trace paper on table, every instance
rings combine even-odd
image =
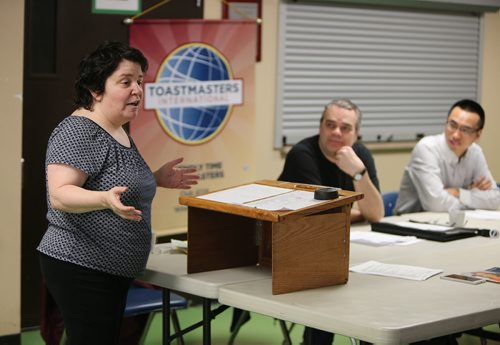
[[[157,255],[170,253],[168,254],[177,254],[181,253],[183,254],[187,254],[188,246],[187,241],[183,241],[172,239],[170,243],[165,243],[155,244],[152,248],[152,254],[157,254]]]
[[[183,252],[187,252],[188,248],[188,242],[184,240],[181,240],[171,239],[171,244],[173,249],[177,249],[183,251]]]
[[[375,246],[394,245],[408,245],[416,243],[422,241],[413,236],[403,236],[387,234],[374,232],[360,231],[351,231],[350,236],[350,240],[351,242],[369,245]]]
[[[325,201],[321,200],[314,200],[314,192],[284,188],[255,184],[249,184],[200,196],[198,198],[215,201],[243,205],[250,207],[272,211],[279,210],[295,210],[321,203]]]
[[[481,210],[477,209],[479,210],[471,210],[465,211],[466,217],[474,218],[478,219],[487,220],[500,220],[500,211],[485,210]]]
[[[379,275],[420,281],[425,280],[432,276],[444,272],[439,269],[433,269],[421,267],[405,265],[387,264],[382,263],[375,261],[369,261],[352,267],[350,267],[350,271],[358,273],[367,274]]]
[[[318,200],[314,199],[314,192],[304,191],[299,190],[295,190],[288,193],[275,196],[264,199],[259,200],[252,202],[245,203],[246,206],[253,207],[260,209],[269,210],[271,211],[276,210],[297,210],[309,206],[324,202],[324,200]]]
[[[216,201],[220,202],[241,204],[281,194],[288,193],[292,190],[285,188],[275,187],[257,184],[249,184],[207,194],[200,196],[197,198],[208,200]]]
[[[156,255],[170,253],[172,249],[172,247],[171,243],[161,243],[159,244],[155,244],[152,248],[152,254],[158,254]]]

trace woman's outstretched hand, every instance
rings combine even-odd
[[[105,193],[106,201],[105,201],[108,206],[114,213],[124,219],[132,220],[137,222],[142,220],[142,212],[134,207],[124,205],[121,201],[121,194],[125,193],[128,189],[128,187],[118,186],[114,187]]]
[[[159,169],[154,173],[156,179],[157,185],[163,187],[167,188],[184,189],[190,189],[192,186],[198,184],[199,176],[196,172],[196,168],[190,167],[176,167],[183,161],[182,157],[166,163]]]

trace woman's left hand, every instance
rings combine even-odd
[[[198,184],[199,176],[196,172],[196,168],[190,167],[175,167],[183,161],[182,157],[166,163],[159,169],[154,173],[156,179],[157,185],[163,187],[167,188],[184,189],[190,189],[192,186]]]

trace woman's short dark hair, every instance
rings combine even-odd
[[[85,56],[80,62],[77,77],[74,84],[75,94],[74,103],[77,108],[83,107],[88,110],[92,109],[94,99],[90,91],[100,94],[104,93],[105,83],[108,77],[112,75],[122,61],[126,60],[137,63],[141,66],[142,72],[146,73],[148,66],[148,62],[142,52],[122,42],[114,41],[106,41],[98,46],[96,50]]]

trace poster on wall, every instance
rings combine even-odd
[[[187,209],[178,203],[178,197],[196,195],[253,181],[255,174],[255,107],[254,100],[256,33],[255,21],[225,20],[136,20],[130,27],[130,45],[141,50],[149,60],[149,68],[144,77],[144,102],[138,118],[130,122],[130,133],[139,150],[153,171],[157,169],[164,163],[179,157],[185,157],[182,165],[196,167],[200,176],[199,184],[190,190],[158,189],[153,206],[153,229],[158,233],[185,229],[187,224]]]

